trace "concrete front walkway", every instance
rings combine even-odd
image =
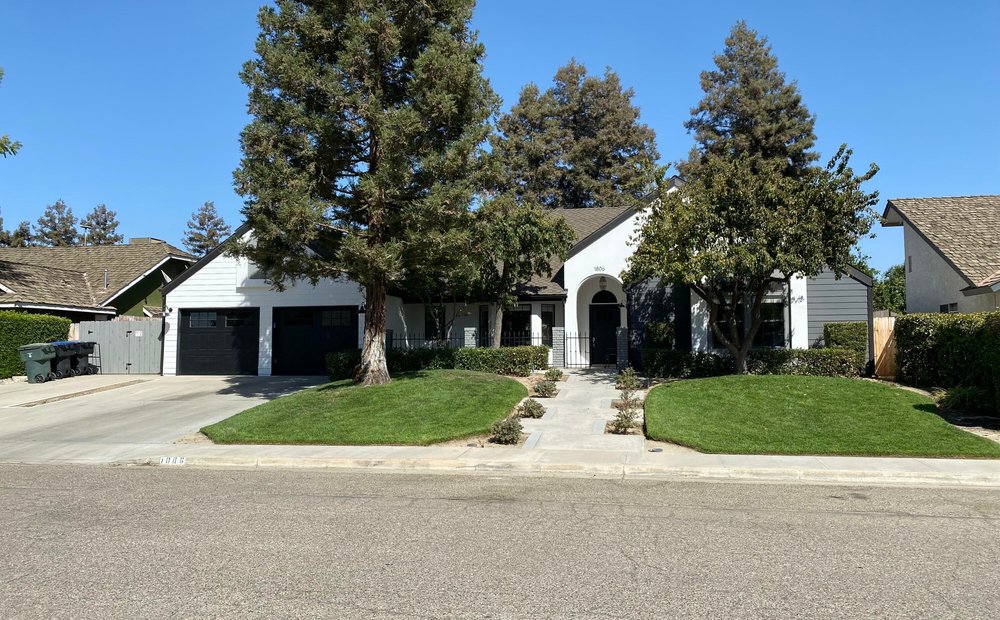
[[[629,453],[642,453],[644,449],[644,438],[640,435],[617,435],[604,433],[606,425],[617,412],[610,406],[619,393],[615,389],[616,371],[599,369],[569,370],[567,382],[557,382],[558,394],[553,398],[542,398],[536,399],[545,406],[546,412],[541,419],[522,419],[522,427],[530,435],[524,447],[528,449],[618,451]]]

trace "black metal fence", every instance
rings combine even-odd
[[[413,350],[414,349],[429,349],[460,348],[464,346],[464,334],[455,335],[453,334],[443,338],[428,338],[419,333],[412,333],[398,334],[391,331],[387,333],[386,348],[391,349]]]
[[[588,334],[584,332],[574,333],[565,332],[565,366],[568,368],[584,368],[591,366],[591,340]]]
[[[594,366],[614,366],[617,360],[616,350],[598,351],[596,357],[591,336],[585,332],[573,333],[563,332],[564,366],[568,368],[584,368]],[[465,346],[464,333],[457,334],[453,331],[449,336],[442,338],[426,338],[423,334],[417,333],[396,334],[391,331],[387,334],[387,349],[401,349],[405,350],[424,349],[461,348]],[[557,350],[560,343],[553,343],[551,334],[531,333],[515,333],[505,332],[501,334],[500,345],[506,347],[533,345],[543,345]],[[490,347],[493,339],[489,333],[484,339],[481,334],[477,334],[477,345],[481,347]]]

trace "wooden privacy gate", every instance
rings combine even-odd
[[[162,357],[163,324],[161,319],[151,320],[99,321],[80,322],[77,338],[82,341],[92,341],[100,346],[91,362],[100,366],[103,374],[160,374]]]
[[[874,317],[873,322],[875,372],[876,376],[884,378],[895,378],[898,370],[896,359],[896,343],[894,331],[895,318],[891,316],[885,317]]]

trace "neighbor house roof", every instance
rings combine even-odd
[[[970,289],[990,287],[1000,283],[1000,195],[892,199],[888,201],[883,217],[883,226],[899,226],[906,222],[957,271],[968,283]]]
[[[42,306],[63,308],[97,312],[112,312],[100,307],[85,273],[53,267],[11,262],[0,260],[0,307],[9,308]]]
[[[97,246],[78,246],[11,248],[0,248],[0,261],[5,265],[0,270],[0,285],[16,293],[6,293],[0,288],[0,304],[14,294],[24,301],[45,299],[47,304],[62,301],[67,305],[86,307],[104,306],[149,273],[172,258],[193,264],[195,257],[161,240],[143,238],[133,240],[128,244]],[[50,273],[58,284],[49,286],[39,274]]]

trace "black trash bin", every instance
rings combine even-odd
[[[53,364],[57,357],[58,348],[50,343],[35,343],[22,346],[18,348],[19,356],[25,365],[26,375],[29,383],[42,383],[46,381],[56,379]]]
[[[56,358],[53,363],[55,375],[57,379],[75,376],[73,368],[73,362],[78,353],[78,343],[73,341],[59,341],[50,343],[56,347]]]
[[[76,375],[86,374],[87,375],[96,374],[98,368],[90,363],[89,358],[93,353],[96,346],[96,342],[87,342],[81,341],[76,343],[77,347],[77,354],[72,360],[72,367]]]

